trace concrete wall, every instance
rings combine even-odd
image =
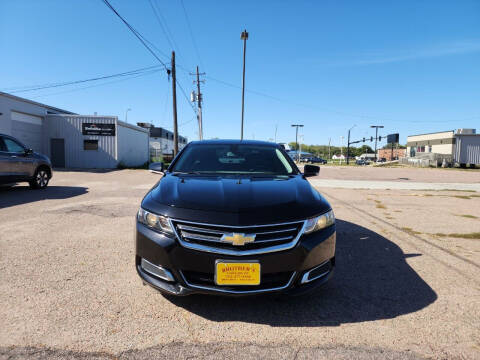
[[[127,166],[140,166],[149,161],[149,131],[145,129],[119,121],[117,123],[117,162]]]
[[[48,115],[46,125],[47,131],[45,141],[48,149],[47,155],[51,157],[50,140],[53,138],[64,139],[65,143],[65,166],[68,168],[115,168],[117,165],[117,159],[116,136],[104,136],[82,135],[82,123],[101,123],[116,124],[117,117],[99,116],[65,115]],[[84,150],[84,140],[98,140],[98,150]],[[118,133],[118,125],[116,130]]]

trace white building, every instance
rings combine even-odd
[[[173,132],[166,129],[160,127],[156,127],[149,123],[137,123],[137,125],[141,127],[149,130],[149,136],[150,152],[152,157],[164,156],[172,156],[174,151]],[[178,145],[180,151],[185,147],[188,142],[187,138],[179,135],[178,140]]]
[[[459,129],[456,131],[453,130],[440,132],[407,136],[407,157],[406,161],[411,162],[424,160],[429,162],[429,165],[441,163],[445,162],[451,164],[458,164],[462,166],[467,164],[476,165],[480,165],[480,135],[476,133],[476,129]]]
[[[50,157],[53,166],[60,168],[115,168],[120,164],[127,166],[140,166],[149,161],[148,131],[142,128],[119,121],[117,117],[113,116],[80,115],[64,110],[5,93],[0,92],[0,133],[12,136],[23,142],[26,147]]]

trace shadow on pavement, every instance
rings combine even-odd
[[[421,256],[421,254],[404,254],[396,244],[379,234],[359,225],[347,221],[337,220],[337,240],[336,271],[331,281],[322,288],[301,297],[273,296],[238,298],[232,298],[197,295],[181,298],[168,297],[169,301],[207,319],[214,321],[235,321],[264,324],[272,326],[337,326],[342,324],[393,318],[421,310],[437,300],[437,295],[429,286],[406,262],[406,258]]]
[[[42,200],[51,199],[65,199],[77,196],[82,195],[88,192],[88,188],[84,187],[68,186],[47,186],[47,188],[39,190],[33,190],[26,186],[14,186],[12,187],[0,187],[0,209]]]

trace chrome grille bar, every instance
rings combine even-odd
[[[301,221],[282,223],[261,225],[241,226],[235,226],[199,223],[173,219],[169,219],[171,225],[180,244],[186,248],[214,253],[232,255],[252,255],[285,250],[294,247],[303,233],[305,225],[305,221]],[[226,241],[221,240],[224,235],[230,235],[233,233],[243,233],[247,235],[256,235],[255,240],[242,246],[234,245]]]

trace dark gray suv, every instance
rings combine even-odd
[[[19,182],[28,182],[31,188],[40,189],[45,188],[52,176],[51,162],[48,157],[34,152],[23,144],[18,140],[10,136],[6,135],[0,133],[0,184],[13,184]]]

